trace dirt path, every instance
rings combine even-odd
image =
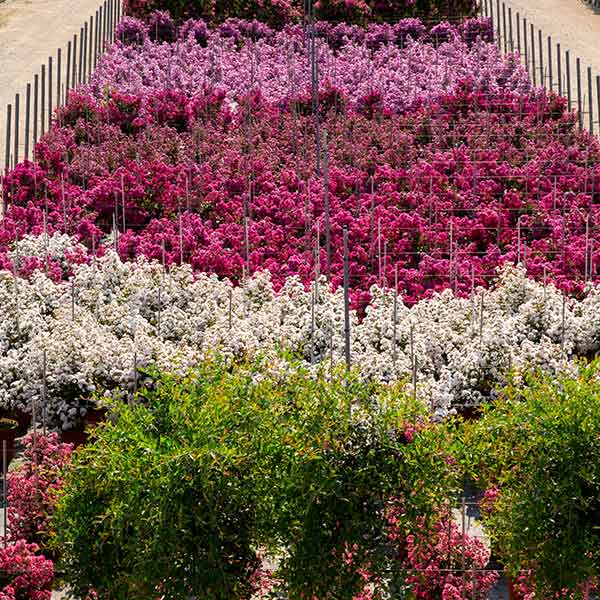
[[[569,49],[574,57],[580,57],[584,69],[591,65],[594,75],[600,75],[600,10],[591,8],[581,0],[505,0],[506,6],[512,8],[513,16],[517,12],[535,26],[537,37],[537,30],[541,29],[544,35],[544,44],[547,36],[551,36],[553,43],[560,42],[563,49]]]
[[[33,83],[34,73],[39,73],[42,64],[47,64],[49,55],[56,61],[57,48],[63,48],[63,70],[66,66],[66,44],[78,32],[84,23],[101,6],[101,0],[7,0],[0,3],[0,167],[4,166],[6,112],[7,103],[14,103],[15,93],[21,93],[21,116],[24,112],[26,83]]]

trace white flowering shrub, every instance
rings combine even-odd
[[[261,354],[271,361],[275,369],[284,364],[284,355],[291,352],[313,365],[327,368],[344,361],[344,336],[343,289],[331,291],[324,280],[308,290],[294,277],[276,294],[267,273],[256,274],[241,288],[207,274],[194,274],[187,264],[164,273],[161,264],[144,260],[123,263],[112,251],[90,264],[75,264],[73,282],[55,283],[38,270],[28,279],[15,278],[14,273],[0,272],[0,406],[30,411],[35,403],[39,411],[45,394],[48,420],[67,429],[86,413],[91,393],[105,389],[108,396],[128,394],[141,384],[139,370],[152,367],[184,372],[208,355],[219,354],[229,360]],[[594,355],[600,346],[600,288],[590,287],[584,300],[566,299],[556,288],[531,281],[517,267],[506,267],[492,290],[476,290],[472,298],[458,298],[448,291],[408,308],[398,299],[394,340],[394,300],[392,291],[372,288],[373,299],[364,316],[351,315],[351,361],[364,378],[404,382],[413,389],[415,377],[417,394],[440,419],[457,408],[473,406],[493,398],[512,368],[517,378],[526,368],[539,367],[551,372],[570,370],[572,357]],[[43,375],[44,354],[46,359],[46,388]]]

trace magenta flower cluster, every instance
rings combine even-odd
[[[91,250],[102,252],[101,244],[116,244],[123,258],[141,254],[170,264],[184,259],[200,270],[239,280],[244,273],[268,268],[278,286],[291,274],[309,282],[316,274],[315,250],[320,245],[320,272],[330,271],[333,285],[342,283],[342,228],[349,230],[351,281],[355,303],[366,302],[371,284],[393,285],[397,271],[400,290],[410,302],[448,287],[467,294],[473,286],[489,283],[503,262],[520,262],[532,276],[552,280],[570,292],[581,292],[587,280],[597,278],[600,266],[597,204],[600,194],[599,148],[588,136],[577,132],[573,116],[565,111],[564,101],[540,92],[526,96],[507,91],[491,97],[465,84],[462,89],[404,116],[391,113],[378,93],[361,99],[360,112],[351,112],[344,94],[334,89],[321,93],[321,133],[327,130],[330,250],[327,254],[323,148],[320,175],[316,175],[314,118],[310,115],[310,97],[299,97],[284,108],[267,103],[257,94],[241,99],[240,110],[233,113],[223,93],[213,92],[191,98],[174,90],[156,94],[150,106],[142,97],[115,92],[101,102],[88,95],[75,95],[60,116],[63,127],[56,127],[38,146],[37,163],[21,163],[5,180],[10,202],[0,233],[0,264],[12,268],[7,252],[16,238],[28,233],[42,235],[45,211],[48,234],[63,231],[76,236]],[[42,267],[58,277],[65,275],[59,264],[36,257],[20,262],[21,274]],[[73,262],[90,260],[78,254]],[[116,230],[111,242],[104,237]]]
[[[0,600],[20,600],[26,598],[30,600],[50,600],[52,594],[51,587],[54,577],[54,569],[52,561],[38,554],[39,548],[36,544],[29,544],[22,539],[0,548],[0,574],[2,574],[2,581],[10,581],[0,589]]]
[[[184,3],[179,0],[126,0],[125,7],[128,13],[139,17],[148,18],[156,10],[169,11],[178,19],[189,17],[201,17],[212,22],[220,22],[230,17],[256,18],[278,26],[301,20],[306,11],[307,3],[303,0],[213,0],[209,2],[202,0],[192,0]],[[373,21],[378,22],[406,17],[425,16],[436,21],[449,17],[457,18],[474,14],[477,8],[476,0],[318,0],[311,2],[316,18],[333,21],[349,21],[363,24]]]
[[[46,436],[30,433],[23,439],[25,461],[15,470],[10,472],[8,478],[8,503],[7,514],[10,538],[14,543],[24,539],[27,543],[43,542],[49,534],[49,522],[53,509],[57,491],[61,488],[63,471],[69,462],[73,449],[72,445],[61,443],[57,433],[50,433]]]

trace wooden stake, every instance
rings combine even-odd
[[[43,350],[42,361],[42,418],[43,432],[44,438],[47,434],[46,430],[47,396],[47,354],[45,349]]]
[[[417,394],[416,391],[417,380],[416,365],[416,356],[414,344],[414,325],[411,321],[410,328],[410,353],[411,371],[412,391],[413,397],[413,401],[416,401]]]
[[[75,321],[75,280],[73,276],[71,279],[71,313],[72,321]]]
[[[481,350],[482,344],[483,329],[484,317],[484,296],[485,292],[483,288],[481,291],[480,304],[480,308],[479,331],[479,347]]]
[[[310,337],[310,361],[311,365],[314,365],[315,343],[315,288],[313,287],[311,294],[311,314]]]
[[[398,267],[396,263],[394,271],[394,293],[393,316],[393,338],[392,343],[393,351],[392,356],[394,368],[397,360],[397,320],[398,298]]]
[[[181,211],[179,211],[178,220],[179,235],[180,265],[183,265],[184,259],[183,239],[182,222],[182,218]]]
[[[584,281],[588,281],[588,257],[589,235],[589,212],[586,217],[585,232],[585,250],[584,273]]]
[[[31,84],[27,82],[26,91],[26,96],[25,119],[25,143],[24,156],[25,160],[29,160],[30,131],[30,123],[31,101]]]
[[[324,192],[325,236],[327,265],[327,278],[329,282],[331,279],[331,252],[330,229],[330,218],[329,195],[329,164],[328,141],[328,135],[326,130],[323,135],[324,153],[324,181],[323,188]]]
[[[126,231],[126,204],[125,200],[124,177],[124,173],[121,173],[121,185],[122,207],[122,219],[123,233],[127,232]]]
[[[159,283],[158,294],[158,302],[157,325],[157,330],[158,336],[160,339],[161,335],[161,321],[162,301],[162,297],[161,299],[162,293],[162,279]]]
[[[228,326],[230,331],[232,328],[232,307],[233,293],[233,289],[231,286],[228,291]]]
[[[14,152],[13,154],[15,167],[19,161],[19,139],[20,117],[20,95],[17,93],[15,96],[15,108],[14,131],[15,132],[14,139]]]
[[[566,297],[563,291],[562,296],[562,324],[561,328],[562,332],[561,339],[561,349],[564,350],[565,338],[565,331],[566,309]]]
[[[116,254],[118,254],[118,235],[117,220],[116,215],[113,211],[113,249]]]
[[[3,439],[2,444],[2,448],[3,480],[3,498],[4,502],[3,521],[3,544],[6,549],[8,536],[7,527],[8,498],[7,481],[7,472],[8,474],[7,465],[7,441]]]
[[[19,312],[20,314],[19,301],[18,278],[18,268],[19,263],[18,252],[18,238],[15,242],[16,254],[16,259],[13,263],[13,277],[14,289],[15,309],[15,313],[17,334],[20,338],[20,319]]]
[[[349,269],[348,246],[348,233],[347,228],[344,228],[343,234],[344,254],[344,324],[345,346],[345,357],[347,370],[351,368],[351,344],[350,338],[351,334],[350,327],[349,298]]]
[[[377,229],[377,249],[378,271],[378,277],[381,286],[382,270],[382,256],[381,223],[381,218],[378,218]]]

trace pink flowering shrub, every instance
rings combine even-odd
[[[0,600],[50,600],[52,592],[51,587],[54,577],[53,562],[36,553],[40,550],[36,544],[29,544],[23,540],[19,540],[4,547],[0,547]]]
[[[481,508],[485,514],[489,514],[493,511],[494,507],[500,496],[500,491],[498,487],[491,487],[485,490],[484,495],[481,502]]]
[[[115,37],[125,45],[141,44],[148,38],[148,26],[140,20],[129,16],[125,16],[118,22],[115,32]]]
[[[256,18],[280,26],[290,21],[295,21],[300,19],[302,15],[302,6],[298,0],[213,0],[209,2],[202,0],[193,0],[189,2],[181,0],[125,0],[124,9],[126,13],[137,17],[148,18],[153,12],[158,10],[170,12],[173,17],[179,20],[189,17],[201,17],[212,22],[219,22],[231,17]]]
[[[503,262],[521,262],[531,277],[546,278],[571,293],[582,293],[586,279],[598,280],[600,237],[596,207],[600,194],[599,146],[577,130],[561,99],[540,94],[524,96],[506,92],[493,97],[474,91],[466,83],[459,93],[442,97],[437,104],[403,116],[386,112],[377,97],[367,101],[361,115],[351,111],[338,91],[322,96],[323,122],[329,138],[329,206],[331,226],[331,279],[334,287],[342,283],[342,228],[349,231],[351,283],[355,307],[367,301],[373,283],[392,285],[397,268],[400,291],[409,303],[449,287],[467,294],[473,285],[488,285]],[[159,93],[150,105],[144,98],[118,93],[104,101],[75,97],[68,124],[55,129],[38,144],[37,164],[23,162],[4,179],[9,207],[0,228],[0,266],[12,271],[14,240],[26,234],[42,235],[46,209],[48,233],[67,232],[101,255],[115,224],[118,229],[117,247],[123,259],[142,255],[171,264],[183,259],[199,271],[212,272],[238,282],[244,271],[270,270],[277,288],[294,273],[307,283],[315,277],[315,243],[320,232],[320,272],[327,272],[323,177],[315,175],[314,120],[310,114],[272,105],[256,94],[243,103],[251,112],[251,136],[245,125],[245,110],[232,114],[223,95],[213,91],[190,99],[175,90]],[[22,259],[16,270],[25,275],[34,267],[46,267],[42,258]],[[50,256],[47,262],[50,275],[69,276]]]
[[[57,492],[61,487],[63,470],[70,460],[73,449],[72,444],[62,444],[57,433],[51,433],[46,436],[36,435],[35,445],[32,432],[23,439],[25,448],[24,455],[25,461],[15,470],[8,474],[8,503],[7,516],[10,539],[15,542],[19,540],[42,543],[47,539],[50,518],[53,511]]]
[[[422,519],[417,520],[417,530],[406,537],[407,555],[402,565],[407,574],[406,583],[410,585],[415,598],[426,600],[437,598],[444,600],[460,600],[464,598],[485,599],[498,577],[496,572],[486,570],[490,557],[490,551],[482,541],[468,534],[463,535],[455,521],[447,518],[441,518],[428,528]],[[463,579],[463,569],[466,569],[466,575]]]
[[[319,23],[316,56],[319,63],[319,84],[322,91],[332,87],[342,92],[352,107],[374,90],[381,94],[385,106],[395,112],[406,112],[425,103],[434,103],[439,97],[456,91],[467,77],[476,90],[494,94],[506,89],[528,94],[533,88],[526,71],[516,57],[503,55],[490,40],[489,21],[480,19],[468,20],[461,25],[441,24],[428,32],[420,21],[412,19],[392,25],[373,25],[365,30],[344,24]],[[188,21],[182,28],[176,43],[117,44],[102,58],[87,87],[99,99],[104,99],[107,88],[148,98],[149,105],[156,93],[172,90],[192,97],[205,88],[224,91],[229,101],[241,103],[239,99],[259,90],[263,99],[270,103],[284,103],[294,96],[311,91],[312,69],[306,58],[309,40],[302,26],[292,26],[279,33],[255,22],[230,20],[211,32],[206,32],[204,22],[198,22],[200,44]]]
[[[536,600],[541,597],[547,598],[549,600],[578,600],[582,598],[585,600],[589,600],[597,593],[599,588],[598,579],[594,578],[589,580],[583,584],[579,585],[576,592],[567,588],[553,592],[549,592],[545,590],[540,590],[538,584],[536,584],[535,577],[533,570],[528,570],[521,573],[512,585],[512,592],[515,600]]]

